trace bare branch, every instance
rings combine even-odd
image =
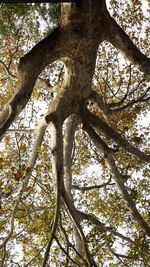
[[[64,135],[64,170],[65,184],[66,190],[71,199],[72,198],[71,194],[72,182],[72,171],[71,167],[72,159],[72,153],[74,138],[75,131],[78,123],[78,119],[77,119],[76,115],[71,115],[67,120]]]
[[[4,266],[6,255],[6,243],[3,248],[3,255],[1,261],[0,260],[1,267],[5,267]]]
[[[138,260],[138,257],[130,256],[122,254],[120,254],[116,252],[110,247],[109,248],[110,252],[115,256],[121,258],[119,257],[127,259]]]
[[[83,191],[87,191],[95,189],[99,189],[107,186],[108,185],[112,185],[115,183],[109,183],[111,182],[111,178],[108,180],[109,181],[100,185],[96,185],[92,186],[83,187],[76,185],[72,185],[72,188],[76,190],[79,190],[85,192]]]
[[[29,261],[27,262],[29,263],[24,264],[24,267],[28,267],[32,265],[31,264],[40,254],[44,249],[46,246],[47,245],[44,245],[33,258]]]
[[[64,178],[66,179],[64,179],[66,191],[73,205],[73,198],[71,190],[72,188],[72,165],[71,167],[72,159],[72,152],[73,148],[75,131],[77,127],[78,121],[78,119],[76,115],[72,114],[67,120],[64,135]],[[73,223],[73,228],[75,239],[75,247],[79,254],[80,252],[81,256],[82,254],[83,247],[81,238],[78,230],[74,222]]]
[[[127,98],[128,97],[134,94],[134,92],[135,92],[139,89],[140,91],[140,84],[141,86],[144,80],[145,82],[145,78],[143,78],[141,79],[133,90],[129,91],[130,84],[131,82],[131,78],[129,78],[128,87],[127,85],[127,90],[124,96],[120,101],[113,103],[109,103],[109,108],[118,107],[122,105]]]
[[[132,244],[134,244],[134,241],[128,237],[125,236],[117,231],[112,227],[111,226],[107,226],[98,219],[100,218],[98,218],[94,215],[93,214],[89,214],[79,211],[78,211],[83,220],[87,220],[92,222],[90,223],[92,223],[100,229],[100,231],[107,232],[109,232],[118,237]]]
[[[78,214],[77,213],[76,210],[72,204],[65,191],[66,190],[63,190],[62,199],[63,197],[64,204],[65,204],[74,223],[75,224],[79,234],[80,234],[80,237],[82,241],[82,245],[84,250],[83,252],[85,257],[84,256],[85,264],[88,266],[86,267],[94,266],[92,267],[97,267],[96,263],[95,262],[92,258],[89,251],[86,238],[85,237],[79,221],[81,220],[77,219],[81,217],[76,215]]]
[[[73,260],[67,252],[66,250],[65,252],[65,250],[62,246],[57,237],[55,235],[55,239],[58,245],[62,251],[67,257],[70,261],[78,266],[80,266],[77,262]]]
[[[11,73],[9,68],[1,59],[0,62],[4,67],[7,72],[11,77],[16,79],[17,77],[12,73]]]
[[[130,101],[126,104],[123,106],[119,107],[115,109],[111,109],[110,112],[111,113],[117,112],[133,106],[135,104],[142,102],[148,102],[150,98],[150,97],[146,97],[145,99],[146,94],[149,92],[150,88],[148,88],[145,92],[136,99],[134,99]]]

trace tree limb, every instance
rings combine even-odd
[[[117,132],[113,129],[100,118],[93,114],[88,110],[87,109],[83,116],[85,116],[87,121],[89,121],[91,125],[97,129],[104,134],[105,134],[105,136],[111,139],[120,146],[127,151],[136,156],[142,160],[150,162],[150,155],[148,155],[141,151],[137,148],[135,147],[131,144]]]
[[[62,37],[61,28],[56,28],[52,33],[37,44],[32,48],[30,52],[20,59],[20,62],[18,68],[18,77],[17,90],[10,100],[5,106],[3,110],[1,111],[0,116],[0,139],[9,127],[25,106],[30,98],[35,83],[37,78],[40,73],[47,65],[61,57],[65,53],[66,49],[61,49],[60,43]]]
[[[7,72],[11,77],[16,79],[17,78],[15,74],[14,76],[13,72],[12,74],[8,66],[1,60],[0,61],[0,62],[4,67]]]
[[[26,171],[25,175],[22,179],[22,183],[20,187],[18,195],[16,198],[14,206],[12,212],[10,220],[10,229],[8,234],[0,245],[0,249],[4,247],[11,237],[13,233],[14,229],[14,223],[17,210],[23,194],[28,185],[31,174],[37,159],[39,149],[43,140],[43,139],[47,126],[45,122],[45,119],[43,118],[37,127],[35,133],[36,135],[35,140],[32,151],[30,155],[29,159],[27,163]]]
[[[75,131],[78,123],[78,119],[77,119],[76,115],[72,114],[67,120],[66,125],[64,132],[64,174],[65,180],[64,178],[66,190],[71,199],[72,197],[71,193],[72,185],[72,170],[71,166],[72,160],[72,153],[74,138]]]
[[[62,196],[64,203],[66,206],[69,212],[70,216],[72,219],[77,228],[80,235],[80,239],[81,238],[84,251],[84,256],[85,256],[84,258],[86,266],[85,264],[85,266],[89,267],[94,266],[92,267],[97,267],[96,263],[95,262],[91,256],[89,250],[87,243],[87,241],[85,237],[82,229],[80,225],[79,219],[77,219],[81,216],[77,216],[77,214],[76,210],[69,199],[64,189],[63,192]]]
[[[57,237],[55,235],[55,239],[58,245],[62,251],[67,257],[70,261],[80,267],[80,265],[70,257],[70,256],[62,246]]]
[[[106,35],[106,40],[107,40],[111,43],[128,59],[135,65],[143,72],[146,74],[144,75],[150,75],[150,59],[143,54],[133,43],[126,33],[124,31],[110,15],[107,18],[107,22],[108,22],[107,26]]]
[[[61,192],[63,185],[63,148],[62,129],[62,125],[63,124],[59,123],[59,118],[58,121],[54,123],[55,122],[51,122],[51,140],[52,160],[52,170],[54,187],[54,191],[56,200],[56,204],[54,217],[53,222],[51,233],[47,247],[45,253],[42,265],[42,267],[45,267],[48,259],[49,257],[50,249],[56,233],[58,222],[60,210],[60,204]]]
[[[104,147],[104,142],[102,141],[100,137],[90,126],[87,122],[84,125],[84,129],[85,129],[89,136],[93,141],[97,148],[105,154],[105,161],[119,189],[124,199],[127,203],[130,210],[131,211],[134,218],[144,231],[149,235],[150,235],[150,228],[138,211],[136,207],[135,203],[132,198],[129,194],[124,184],[124,180],[122,175],[119,171],[117,167],[113,158],[112,153],[108,147],[107,154],[106,153],[106,143]]]
[[[72,187],[73,189],[82,191],[82,192],[91,190],[95,189],[99,189],[107,186],[108,185],[114,185],[112,184],[114,183],[110,184],[111,178],[108,180],[109,181],[100,185],[95,185],[91,186],[83,187],[76,185],[72,185]]]
[[[117,231],[112,227],[111,226],[107,226],[99,220],[100,219],[95,216],[96,215],[90,214],[88,214],[84,212],[78,211],[83,220],[88,220],[90,221],[96,226],[101,230],[99,231],[107,232],[107,231],[122,239],[123,240],[124,240],[132,244],[134,244],[134,241],[131,239],[125,236]]]

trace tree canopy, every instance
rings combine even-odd
[[[148,223],[149,203],[149,165],[150,157],[148,148],[149,134],[148,122],[149,108],[149,88],[150,66],[149,52],[150,47],[148,38],[149,30],[149,17],[150,5],[148,1],[144,1],[102,0],[81,0],[70,3],[0,3],[0,163],[0,266],[43,266],[63,266],[67,267],[84,266],[124,267],[122,266],[143,267],[148,266],[149,260],[148,250],[150,231]]]

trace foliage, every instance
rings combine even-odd
[[[62,62],[55,61],[44,69],[40,74],[29,102],[17,119],[7,131],[0,146],[0,220],[1,244],[6,236],[10,236],[0,251],[1,266],[38,266],[42,266],[45,250],[53,229],[53,219],[55,215],[56,197],[52,172],[53,166],[51,162],[53,155],[50,142],[51,136],[51,128],[47,128],[41,147],[38,147],[38,157],[27,185],[22,187],[24,180],[30,171],[27,167],[31,154],[35,138],[34,130],[52,102],[55,97],[55,88],[64,80],[64,66]],[[148,266],[149,259],[148,252],[148,238],[145,232],[132,217],[132,213],[114,181],[112,172],[108,169],[104,154],[99,150],[86,133],[85,125],[78,120],[73,142],[71,154],[72,186],[71,192],[76,209],[90,216],[81,220],[81,226],[86,237],[90,252],[98,266],[134,266],[143,267]],[[88,108],[97,118],[101,119],[128,141],[146,154],[148,153],[148,99],[149,87],[148,78],[133,65],[126,60],[110,43],[105,41],[98,47],[97,60],[92,85],[95,91],[103,101],[103,109],[96,105],[92,99],[88,102]],[[0,81],[1,87],[0,100],[1,110],[17,88],[17,68],[20,58],[26,53],[37,43],[54,29],[59,22],[60,6],[56,4],[42,4],[1,4],[0,15]],[[149,196],[147,191],[149,174],[149,167],[143,159],[138,159],[136,155],[126,151],[104,133],[100,137],[114,151],[114,161],[119,171],[124,178],[124,183],[131,197],[145,221],[148,221]],[[74,234],[74,225],[66,206],[61,205],[57,228],[51,248],[50,257],[46,266],[86,266],[84,259],[78,252],[76,248],[76,240]],[[110,5],[110,12],[144,54],[149,55],[147,12],[139,1],[132,1],[132,4],[111,0]],[[63,126],[63,137],[67,127],[67,119]],[[16,209],[14,208],[20,194],[19,203]]]

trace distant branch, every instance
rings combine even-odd
[[[100,219],[96,217],[96,216],[92,214],[88,214],[84,212],[78,211],[83,220],[87,220],[89,221],[99,228],[99,230],[105,232],[109,232],[118,237],[132,244],[134,244],[134,241],[128,237],[125,236],[117,231],[112,227],[111,226],[107,226],[99,220]]]
[[[62,251],[72,263],[76,264],[75,265],[80,267],[80,266],[77,262],[73,260],[67,252],[62,246],[57,237],[55,235],[55,239],[58,245]]]
[[[112,185],[115,183],[110,183],[111,179],[111,178],[108,180],[109,181],[100,185],[96,185],[92,186],[82,187],[77,185],[73,185],[72,188],[76,190],[79,190],[85,192],[83,191],[87,191],[95,189],[99,189],[107,186],[108,185]]]
[[[11,77],[16,79],[17,77],[12,73],[11,72],[8,66],[1,60],[0,61],[0,62],[4,67],[7,72]]]
[[[44,249],[46,246],[47,245],[44,245],[33,258],[29,261],[27,262],[29,263],[24,264],[24,267],[28,267],[32,265],[29,265],[37,258]]]

